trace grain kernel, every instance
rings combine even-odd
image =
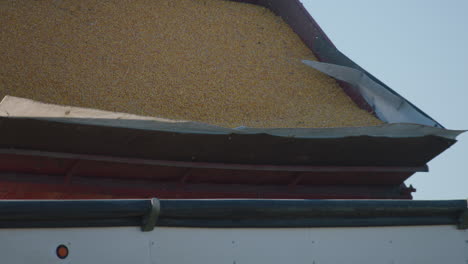
[[[317,60],[312,53],[286,23],[265,8],[248,4],[218,0],[111,0],[107,1],[89,0],[32,0],[14,1],[0,0],[0,97],[7,95],[19,96],[50,103],[103,109],[113,111],[203,122],[228,127],[246,126],[255,127],[331,127],[376,125],[382,123],[372,115],[358,108],[333,79],[301,63],[302,59]]]

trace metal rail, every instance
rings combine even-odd
[[[376,200],[370,201],[342,200],[161,200],[153,199],[151,200],[99,200],[11,201],[5,200],[0,202],[0,228],[42,227],[141,226],[143,231],[151,231],[155,226],[221,228],[272,227],[294,228],[299,227],[360,227],[383,226],[424,225],[456,225],[461,229],[466,229],[467,200],[437,201],[402,201],[396,200],[388,201]]]

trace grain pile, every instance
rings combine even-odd
[[[13,95],[51,103],[94,108],[175,119],[192,120],[229,127],[243,126],[258,127],[324,127],[376,125],[382,123],[367,112],[359,109],[332,79],[302,64],[301,59],[315,60],[312,53],[283,20],[264,8],[248,4],[217,0],[20,0],[0,0],[0,96]]]

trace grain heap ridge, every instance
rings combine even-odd
[[[0,70],[0,97],[10,95],[28,98],[48,103],[94,108],[112,111],[174,119],[190,120],[228,127],[336,127],[377,125],[383,123],[369,113],[358,108],[333,79],[302,64],[301,59],[316,60],[312,53],[284,21],[265,8],[248,4],[217,0],[165,0],[103,1],[89,0],[75,1],[51,0],[35,1],[31,0],[19,1],[0,0],[0,59],[2,63]]]

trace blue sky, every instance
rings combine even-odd
[[[350,58],[425,112],[449,129],[468,129],[468,14],[468,0],[403,0],[385,1],[355,0],[351,1],[341,0],[301,0],[310,13],[337,47]],[[415,199],[468,199],[468,171],[465,166],[468,162],[468,132],[458,138],[459,142],[429,163],[430,173],[416,173],[406,183],[411,184],[416,188]]]

